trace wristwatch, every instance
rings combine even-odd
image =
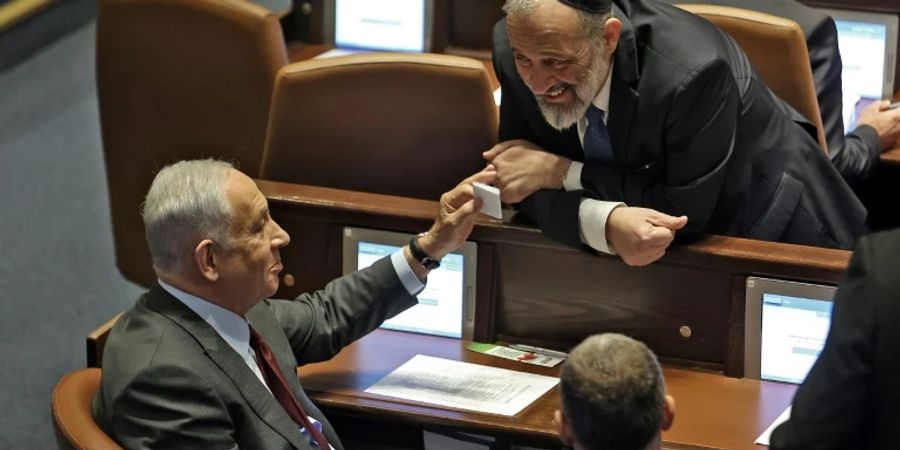
[[[440,259],[435,259],[428,255],[419,247],[417,242],[418,238],[423,236],[428,233],[422,233],[415,236],[410,240],[409,245],[410,251],[414,259],[427,269],[432,270],[437,269],[440,265]]]

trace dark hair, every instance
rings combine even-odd
[[[665,387],[660,367],[654,355],[643,343],[619,334],[608,333],[589,337],[572,351],[562,370],[560,388],[563,409],[571,424],[575,437],[579,444],[590,450],[642,450],[660,430],[664,405]]]

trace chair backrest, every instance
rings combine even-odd
[[[822,149],[827,153],[827,145],[819,107],[804,33],[798,24],[792,20],[755,11],[725,6],[687,3],[675,5],[681,8],[705,18],[733,37],[745,52],[767,86],[813,124],[817,130],[817,139]]]
[[[496,143],[498,114],[486,70],[481,62],[463,57],[432,54],[376,54],[372,53],[294,63],[279,70],[274,90],[261,178],[279,181],[435,200],[461,180],[486,166],[481,154]]]
[[[97,25],[97,80],[102,134],[118,267],[126,278],[147,286],[154,278],[139,212],[141,203],[156,170],[173,161],[209,156],[232,160],[248,175],[257,176],[260,165],[272,88],[277,70],[287,64],[286,50],[277,16],[261,7],[241,0],[99,0]]]
[[[92,412],[92,399],[100,384],[101,370],[96,368],[89,368],[73,371],[63,376],[52,391],[51,406],[58,446],[60,450],[76,449],[81,450],[106,450],[121,449],[95,422]]]

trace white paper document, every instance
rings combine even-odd
[[[432,357],[423,355],[416,355],[404,364],[364,391],[374,394],[478,412],[512,416],[519,412],[557,384],[558,378],[532,374]]]
[[[768,446],[770,441],[771,434],[776,427],[790,418],[791,406],[789,406],[773,423],[759,437],[755,442],[755,444],[765,445]]]
[[[480,199],[482,202],[482,206],[480,212],[497,219],[502,219],[502,213],[500,195],[500,191],[498,188],[478,182],[473,182],[474,192],[475,197]]]

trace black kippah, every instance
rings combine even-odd
[[[560,2],[577,9],[591,13],[597,14],[610,13],[612,1],[610,0],[559,0]]]

